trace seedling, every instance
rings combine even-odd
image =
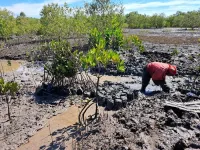
[[[70,48],[69,43],[63,40],[63,41],[56,42],[58,41],[53,41],[49,43],[49,47],[52,51],[53,55],[53,58],[52,63],[46,63],[45,67],[45,71],[46,71],[48,75],[52,77],[51,82],[52,85],[63,86],[64,84],[64,78],[68,78],[73,77],[76,75],[78,66],[76,56],[75,56],[76,51],[73,53],[72,53]]]
[[[188,57],[190,61],[193,61],[194,59],[192,55],[191,55]]]
[[[139,37],[135,35],[130,35],[132,36],[129,36],[125,38],[124,39],[124,47],[128,49],[132,48],[134,46],[138,47],[139,52],[141,53],[145,52],[145,48],[142,42],[139,38]]]
[[[80,59],[82,66],[82,67],[85,71],[91,68],[92,67],[98,67],[98,73],[94,75],[97,77],[96,90],[96,105],[95,118],[97,118],[98,106],[98,98],[99,82],[101,77],[100,72],[102,67],[106,68],[109,63],[112,63],[117,65],[117,70],[124,72],[125,71],[124,62],[125,61],[121,60],[119,54],[115,52],[112,50],[107,50],[105,49],[106,43],[104,39],[100,39],[98,44],[93,48],[89,50],[87,54],[83,55],[83,53],[80,54]],[[89,104],[88,102],[87,104]]]
[[[172,53],[172,56],[177,56],[179,53],[178,49],[175,48]]]
[[[90,48],[96,47],[96,46],[99,42],[101,39],[105,39],[105,49],[109,49],[118,50],[123,46],[123,33],[121,29],[119,28],[115,28],[111,29],[107,28],[105,31],[101,32],[96,29],[98,28],[94,28],[93,31],[92,29],[89,35],[89,44]]]
[[[0,78],[0,94],[6,95],[6,99],[8,114],[9,120],[11,120],[10,105],[11,97],[15,95],[18,91],[20,88],[20,86],[15,82],[5,82],[3,78]]]

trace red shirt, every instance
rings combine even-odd
[[[165,80],[166,74],[170,66],[170,64],[158,62],[152,62],[147,65],[147,70],[151,76],[152,78],[152,80]]]

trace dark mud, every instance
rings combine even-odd
[[[165,101],[174,102],[194,102],[199,100],[199,97],[191,98],[185,95],[191,91],[199,96],[199,85],[200,81],[193,82],[193,77],[199,75],[199,72],[195,68],[200,65],[199,50],[199,46],[197,40],[199,37],[199,31],[195,34],[188,34],[187,32],[188,37],[180,37],[186,34],[183,31],[178,33],[169,34],[157,33],[147,33],[149,36],[139,33],[146,41],[145,43],[146,52],[139,54],[137,49],[127,52],[121,52],[121,55],[125,58],[126,71],[124,74],[114,71],[112,72],[113,65],[109,71],[103,69],[102,73],[117,75],[141,75],[143,67],[149,62],[154,61],[160,61],[177,65],[179,77],[171,80],[167,80],[167,83],[171,83],[170,87],[173,89],[169,94],[163,93],[162,91],[150,96],[144,95],[139,92],[137,96],[134,91],[138,92],[139,81],[121,84],[117,84],[105,83],[100,92],[100,106],[102,101],[106,108],[111,106],[114,109],[116,109],[115,103],[122,107],[111,117],[106,116],[101,116],[101,120],[99,123],[90,125],[90,133],[86,133],[85,138],[79,142],[83,149],[99,149],[122,150],[147,150],[145,149],[154,150],[183,150],[200,149],[200,131],[199,124],[200,114],[165,105]],[[128,101],[129,93],[130,92],[132,101]],[[129,91],[126,92],[127,85],[134,85],[128,87]],[[178,52],[177,55],[173,55],[174,50]],[[109,100],[109,96],[112,97],[112,101]],[[127,106],[123,108],[125,101]],[[161,38],[160,35],[166,35]]]
[[[137,50],[137,49],[130,51],[124,51],[120,52],[122,57],[125,61],[125,72],[121,72],[117,71],[115,65],[109,65],[107,69],[101,68],[100,73],[102,74],[118,76],[126,75],[141,76],[143,71],[144,66],[150,62],[154,62],[155,61],[167,63],[177,66],[178,74],[182,76],[187,75],[196,75],[200,72],[196,71],[198,70],[198,66],[200,66],[200,51],[198,51],[198,47],[195,47],[197,48],[193,50],[193,53],[188,53],[186,52],[184,53],[178,50],[178,54],[177,55],[173,55],[173,51],[169,52],[161,51],[156,47],[152,50],[146,51],[140,54]],[[93,72],[98,72],[98,68],[94,68],[90,70]]]
[[[167,150],[174,149],[172,150],[196,149],[200,149],[200,143],[199,114],[180,110],[168,107],[163,106],[165,100],[176,101],[181,101],[187,98],[183,95],[179,94],[158,94],[151,97],[144,97],[140,95],[137,99],[135,99],[125,108],[119,111],[110,118],[104,116],[100,122],[96,126],[91,124],[91,130],[96,131],[96,134],[91,134],[85,139],[81,141],[83,149],[99,149],[122,150],[163,150]]]
[[[38,97],[35,96],[35,90],[41,83],[43,75],[43,72],[40,65],[34,65],[30,63],[23,62],[21,67],[14,72],[15,77],[15,81],[21,86],[20,90],[17,94],[11,98],[10,106],[11,112],[11,121],[8,120],[6,100],[5,102],[5,96],[0,95],[0,150],[13,150],[24,143],[28,142],[28,139],[32,136],[39,130],[45,126],[47,119],[60,113],[64,111],[69,107],[71,103],[76,104],[74,103],[80,102],[81,97],[76,95],[69,95],[68,97],[60,96],[52,94],[46,94],[42,96]],[[13,79],[13,72],[5,73],[4,79],[9,81]]]
[[[199,55],[200,51],[198,43],[188,40],[194,38],[195,40],[200,37],[199,33],[186,33],[182,31],[180,33],[160,32],[150,32],[140,33],[140,35],[147,39],[144,43],[146,51],[142,54],[138,53],[137,47],[130,51],[124,51],[120,52],[125,61],[126,70],[124,74],[114,71],[114,67],[110,66],[109,70],[102,71],[103,74],[128,77],[132,77],[133,81],[120,83],[105,82],[100,88],[99,95],[99,104],[109,110],[118,110],[114,116],[108,118],[105,116],[101,117],[101,121],[97,125],[93,124],[90,125],[91,132],[85,140],[81,141],[82,145],[82,149],[132,149],[136,150],[145,149],[173,149],[177,150],[188,149],[200,149],[200,127],[199,114],[185,111],[170,107],[163,106],[166,100],[178,102],[193,101],[198,101],[194,98],[188,99],[185,93],[192,92],[200,96],[199,90],[200,80],[194,81],[192,76],[198,73],[195,69],[200,64]],[[42,99],[35,99],[34,94],[35,90],[41,83],[43,71],[34,68],[36,67],[31,65],[26,67],[16,74],[16,79],[22,87],[18,96],[13,97],[11,110],[13,120],[11,124],[7,120],[7,114],[6,110],[5,97],[0,96],[0,132],[0,144],[2,149],[13,149],[25,142],[38,130],[42,128],[47,118],[55,115],[69,107],[69,102],[82,99],[76,95],[65,98],[61,97],[43,96]],[[141,85],[141,76],[143,68],[147,63],[152,61],[159,61],[174,64],[178,67],[179,76],[172,79],[167,77],[167,82],[171,88],[171,94],[163,93],[160,88],[151,83],[146,90],[155,90],[159,92],[151,96],[144,95],[138,92]],[[0,50],[0,54],[1,58],[14,59],[27,59],[26,53],[39,48],[40,44],[37,43],[33,44],[23,44],[6,47]],[[92,93],[81,93],[85,97],[90,97]],[[6,79],[11,80],[13,74],[7,74]],[[177,48],[178,53],[175,57],[172,54]],[[161,35],[163,38],[164,44],[158,40]],[[178,42],[174,43],[176,37]],[[136,32],[130,32],[131,35]],[[189,39],[184,37],[188,35]]]
[[[40,53],[41,47],[45,42],[49,42],[54,39],[41,39],[38,37],[16,37],[16,39],[11,39],[7,42],[5,43],[4,41],[0,41],[0,45],[3,42],[3,44],[4,46],[0,48],[0,59],[21,60],[31,60],[34,58],[31,56],[35,55],[39,55],[37,54]],[[67,38],[69,39],[65,39],[71,44],[73,50],[77,50],[77,49],[85,51],[88,47],[86,44],[87,43],[87,39],[85,38],[76,38],[78,39],[71,38]],[[37,39],[38,38],[40,39]]]

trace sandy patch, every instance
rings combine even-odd
[[[3,73],[9,72],[16,71],[21,65],[24,61],[20,60],[10,60],[11,64],[9,67],[8,62],[8,60],[0,60],[0,72],[5,72]]]
[[[81,112],[82,107],[75,105],[72,106],[66,109],[66,111],[46,121],[47,122],[45,126],[33,136],[29,139],[28,143],[25,144],[19,147],[17,150],[30,150],[49,149],[57,149],[57,146],[59,146],[58,150],[59,149],[73,150],[73,138],[71,133],[71,129],[75,130],[76,126],[75,125],[78,121],[78,117],[80,110]],[[87,111],[85,116],[88,116],[94,114],[95,110],[95,105],[94,105]],[[103,112],[103,108],[100,108],[100,112]],[[62,141],[58,140],[62,138]]]

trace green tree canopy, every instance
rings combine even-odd
[[[16,26],[15,19],[12,12],[11,12],[6,9],[0,9],[0,36],[7,39],[10,36],[15,33],[16,29]]]
[[[108,28],[110,29],[114,28],[118,28],[118,27],[122,28],[124,22],[123,17],[123,10],[124,10],[122,6],[118,4],[111,3],[111,1],[109,0],[94,0],[90,3],[86,3],[85,6],[86,13],[88,16],[89,21],[90,23],[91,29],[96,28],[99,30],[97,31],[103,31]]]
[[[70,30],[69,26],[70,24],[67,18],[71,18],[68,15],[71,10],[66,3],[63,7],[53,3],[51,4],[45,5],[42,10],[40,14],[41,16],[41,23],[42,27],[41,28],[41,32],[45,35],[55,36],[57,35],[60,37],[62,37],[69,34]]]

